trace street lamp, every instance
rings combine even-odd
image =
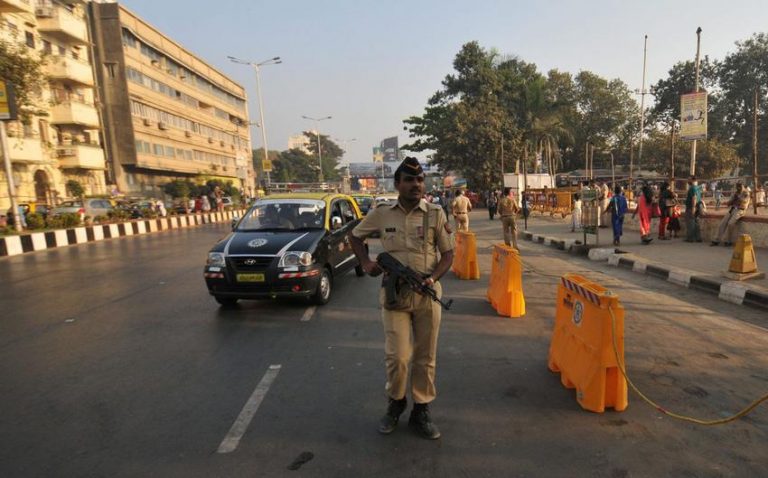
[[[282,63],[280,57],[276,57],[259,62],[244,61],[232,56],[228,56],[227,58],[234,63],[243,64],[251,66],[254,68],[256,76],[257,94],[258,98],[260,115],[260,122],[262,135],[264,154],[264,165],[268,164],[268,150],[263,103],[260,82],[260,67],[270,65]],[[271,183],[269,170],[267,172],[267,185]]]
[[[315,122],[315,130],[317,138],[319,163],[318,182],[322,183],[324,180],[322,169],[322,160],[321,143],[318,122],[325,120],[333,118],[330,116],[319,118],[315,118],[302,115],[302,118]]]

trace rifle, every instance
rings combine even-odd
[[[394,257],[388,253],[384,252],[377,256],[377,263],[387,274],[385,281],[386,300],[388,304],[396,304],[399,290],[400,281],[420,294],[430,297],[433,301],[437,302],[446,310],[450,310],[453,300],[451,299],[444,303],[437,295],[436,291],[430,286],[423,284],[424,276],[407,266],[403,264]]]

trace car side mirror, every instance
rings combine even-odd
[[[333,216],[331,220],[331,229],[334,230],[340,229],[342,226],[342,219],[338,216]]]
[[[236,227],[240,219],[240,217],[238,216],[233,216],[231,224],[231,228],[233,231]]]

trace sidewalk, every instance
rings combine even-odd
[[[712,293],[729,302],[768,308],[768,278],[740,282],[727,279],[721,274],[728,269],[733,251],[732,247],[711,247],[708,242],[696,243],[685,243],[682,238],[669,240],[655,240],[646,246],[641,243],[639,231],[625,230],[619,247],[613,247],[612,228],[599,228],[599,244],[595,247],[595,235],[587,235],[587,247],[581,247],[584,240],[583,232],[570,233],[570,222],[557,217],[533,216],[528,219],[528,230],[520,236],[524,239],[551,244],[558,248],[588,254],[590,259],[606,261],[611,265],[628,268],[639,273],[649,274],[679,285]],[[768,248],[755,248],[759,271],[765,271],[768,266]],[[522,231],[522,220],[519,225]]]

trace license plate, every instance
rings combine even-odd
[[[238,273],[235,279],[239,282],[265,282],[265,275],[262,273]]]

